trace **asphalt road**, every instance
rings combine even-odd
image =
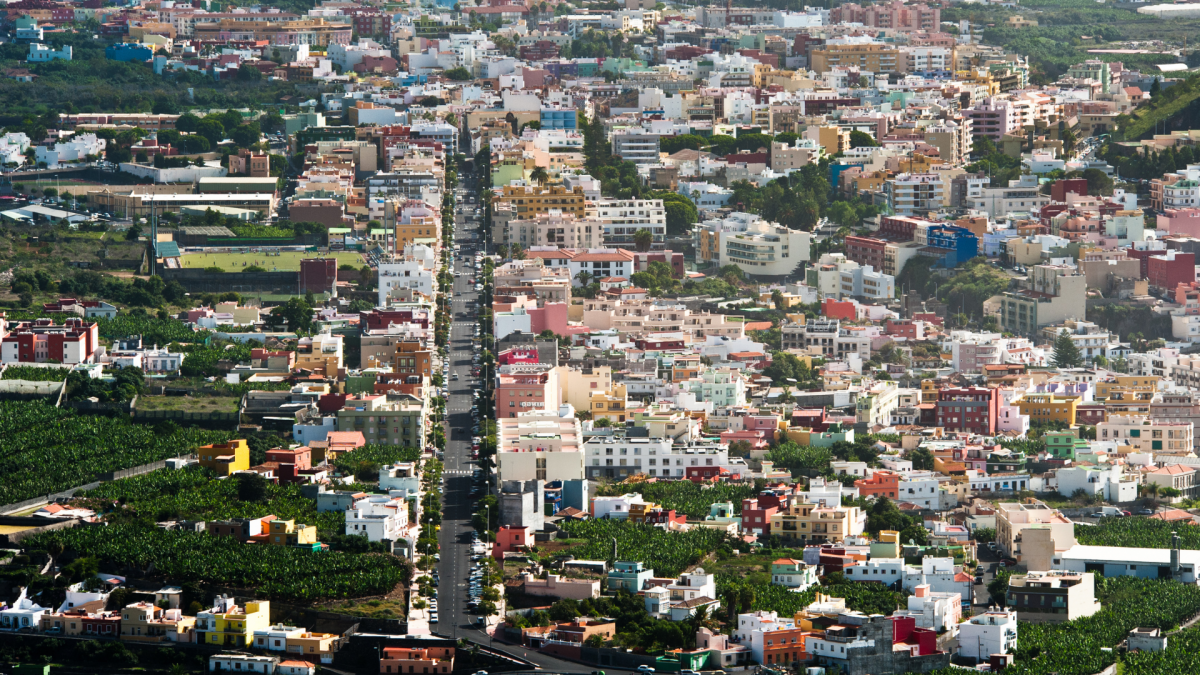
[[[475,623],[478,617],[467,610],[472,532],[471,476],[477,465],[471,458],[471,437],[473,392],[482,385],[482,380],[470,376],[472,357],[477,351],[472,342],[478,315],[478,293],[466,282],[470,278],[478,278],[478,269],[473,267],[475,251],[480,244],[479,221],[471,215],[479,204],[478,194],[468,191],[474,202],[467,205],[459,194],[454,240],[464,246],[455,258],[454,271],[470,271],[471,275],[455,276],[452,303],[454,315],[451,328],[449,358],[451,373],[458,373],[458,380],[448,379],[447,444],[444,460],[443,515],[439,541],[440,553],[438,598],[439,622],[430,626],[432,632],[445,637],[464,638],[530,662],[540,669],[560,673],[585,673],[593,671],[594,667],[571,662],[517,646],[494,643]],[[610,675],[630,674],[634,672],[606,667],[603,672]],[[470,183],[470,176],[464,176],[463,184]]]
[[[472,379],[470,373],[473,350],[472,340],[477,319],[477,293],[467,285],[467,276],[455,276],[452,300],[453,318],[450,337],[449,360],[451,370],[459,379],[448,379],[447,423],[447,444],[444,461],[443,510],[442,528],[439,534],[441,561],[439,567],[439,623],[431,625],[432,632],[450,637],[462,637],[478,640],[487,637],[472,625],[474,618],[467,611],[467,579],[470,567],[472,501],[469,496],[471,487],[471,474],[477,466],[471,459],[472,393],[481,383]],[[466,271],[468,263],[474,263],[474,253],[463,249],[455,259],[454,272]],[[462,240],[465,228],[463,200],[460,195],[455,228],[456,241]]]

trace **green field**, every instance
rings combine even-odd
[[[282,252],[277,255],[261,253],[194,253],[183,255],[180,260],[184,268],[204,268],[212,266],[219,266],[230,272],[242,271],[246,267],[257,264],[269,271],[299,271],[301,259],[319,257],[319,254],[300,252]],[[337,259],[339,267],[344,264],[349,264],[358,268],[365,264],[359,254],[354,252],[337,252],[331,254]]]

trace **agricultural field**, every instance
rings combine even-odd
[[[689,481],[662,481],[658,482],[638,482],[613,484],[601,487],[597,492],[597,496],[616,495],[634,492],[640,493],[647,501],[657,503],[665,509],[674,510],[691,518],[703,518],[709,514],[711,504],[721,502],[733,502],[735,513],[740,513],[743,499],[750,498],[756,495],[757,491],[752,484],[745,485],[721,483],[703,486]]]
[[[727,604],[731,602],[735,594],[745,611],[775,611],[782,617],[790,617],[814,602],[818,593],[846,599],[848,608],[868,614],[877,613],[887,615],[904,606],[907,593],[893,591],[881,584],[848,582],[839,584],[817,586],[799,594],[785,587],[768,583],[756,584],[722,575],[717,576],[717,594]]]
[[[287,251],[271,254],[261,253],[191,253],[183,255],[180,259],[183,268],[206,268],[212,266],[220,266],[228,272],[239,272],[253,265],[257,265],[269,271],[296,271],[300,269],[300,260],[312,258],[313,254],[305,252]],[[336,257],[339,265],[351,265],[358,268],[365,264],[360,254],[353,252],[333,252],[323,255]]]
[[[612,557],[613,537],[617,540],[617,559],[641,561],[654,570],[657,576],[676,576],[692,566],[702,563],[706,557],[728,543],[728,536],[723,532],[705,528],[697,528],[683,532],[667,532],[657,527],[619,520],[592,520],[588,521],[563,521],[559,526],[569,539],[583,539],[588,543],[571,548],[571,553],[581,559],[608,559]]]
[[[178,583],[198,582],[235,588],[273,599],[300,601],[340,599],[389,594],[400,584],[406,584],[411,580],[412,568],[407,560],[387,554],[359,554],[335,551],[316,552],[283,546],[242,544],[230,537],[216,537],[203,533],[164,530],[139,523],[128,523],[102,528],[76,528],[49,532],[25,541],[30,548],[44,548],[61,545],[64,551],[96,558],[102,571],[120,571],[128,568],[153,569],[154,573]]]
[[[1122,656],[1121,672],[1125,675],[1177,675],[1200,672],[1200,627],[1191,627],[1169,636],[1167,649],[1162,652],[1128,652]]]
[[[101,338],[115,340],[135,335],[141,335],[144,346],[164,346],[174,343],[183,343],[202,342],[212,334],[205,330],[194,330],[177,319],[171,318],[161,319],[150,314],[137,314],[122,312],[112,319],[97,319],[98,328]]]
[[[9,365],[4,370],[1,379],[6,380],[20,380],[40,382],[58,382],[65,381],[70,372],[69,368]]]
[[[1095,526],[1075,526],[1075,535],[1079,544],[1087,545],[1152,548],[1170,548],[1171,534],[1176,531],[1180,537],[1182,549],[1200,550],[1200,528],[1180,526],[1166,521],[1141,518],[1112,518],[1102,518]]]
[[[263,481],[259,492],[253,492],[242,486],[240,480],[219,480],[209,471],[196,465],[180,470],[159,470],[142,475],[106,483],[93,490],[76,494],[77,498],[112,522],[134,521],[151,522],[180,519],[208,521],[238,518],[255,518],[271,515],[317,526],[319,539],[323,541],[331,534],[341,534],[344,530],[344,514],[340,512],[317,512],[315,501],[301,496],[299,485],[278,485]]]
[[[135,425],[120,419],[81,415],[41,402],[0,401],[0,475],[6,478],[0,485],[0,504],[9,504],[67,489],[91,482],[104,473],[140,465],[192,452],[197,446],[226,440],[230,433],[179,428],[168,435],[157,434],[153,428]]]
[[[379,467],[394,464],[398,462],[414,462],[420,459],[421,455],[420,449],[416,448],[376,444],[368,444],[349,452],[340,455],[332,462],[342,473],[351,474],[357,473],[361,469],[372,467],[377,471]],[[364,463],[370,467],[363,467]]]

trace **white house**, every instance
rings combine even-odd
[[[183,353],[170,352],[168,348],[160,348],[156,346],[150,349],[146,349],[142,354],[143,368],[146,372],[157,373],[172,373],[177,372],[185,357]]]
[[[1059,467],[1056,472],[1059,494],[1070,497],[1078,490],[1082,490],[1090,497],[1098,496],[1111,503],[1125,503],[1137,499],[1138,482],[1135,476],[1126,477],[1122,467],[1118,465],[1090,466]]]
[[[20,631],[39,630],[41,616],[51,610],[51,608],[41,606],[26,597],[27,589],[22,588],[18,598],[11,607],[0,609],[0,630],[9,631]]]
[[[9,132],[0,137],[0,164],[11,165],[21,165],[25,163],[25,158],[24,154],[30,146],[30,141],[27,135],[22,132]]]
[[[72,61],[72,47],[68,45],[56,50],[38,43],[29,44],[28,62],[32,63],[45,62],[56,60]]]
[[[40,145],[35,148],[35,159],[39,164],[43,163],[48,167],[53,168],[64,162],[74,162],[84,160],[90,155],[102,155],[106,146],[106,140],[98,138],[95,134],[77,134],[65,142],[57,142],[52,149]]]
[[[962,617],[962,599],[958,593],[933,592],[928,585],[924,584],[916,587],[913,594],[908,599],[907,609],[895,612],[892,616],[907,616],[915,619],[917,627],[930,629],[939,632],[948,629],[954,631]]]
[[[624,519],[628,518],[630,508],[634,504],[645,504],[644,500],[639,493],[630,493],[625,495],[613,496],[597,496],[593,502],[593,517],[599,519],[603,518],[616,519]]]
[[[378,299],[377,306],[382,307],[388,306],[388,299],[392,290],[403,288],[411,289],[426,296],[432,297],[434,286],[434,275],[431,269],[426,269],[418,259],[412,258],[406,258],[387,261],[381,261],[378,266]]]
[[[410,495],[416,495],[420,488],[420,476],[415,462],[399,462],[393,465],[381,467],[379,474],[379,486],[381,490],[388,490],[390,495],[394,492],[406,498]]]
[[[354,507],[346,512],[345,527],[345,534],[349,536],[366,536],[371,542],[388,541],[397,541],[405,537],[404,531],[408,524],[408,502],[403,499],[394,499],[389,496],[373,495],[355,502]]]
[[[960,657],[987,660],[991,654],[1002,654],[1016,648],[1018,628],[1016,610],[1008,609],[995,609],[973,617],[968,621],[959,625],[958,652]]]
[[[209,672],[240,672],[274,674],[280,661],[279,657],[267,656],[257,656],[245,654],[217,654],[209,657]]]

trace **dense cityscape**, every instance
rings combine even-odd
[[[1174,675],[1200,670],[1200,264],[1200,47],[1200,4],[1042,0],[698,4],[636,0],[280,0],[269,5],[233,0],[14,0],[0,14],[0,651],[0,673],[54,675],[198,673],[480,675],[890,675],[992,672],[1010,675]]]

